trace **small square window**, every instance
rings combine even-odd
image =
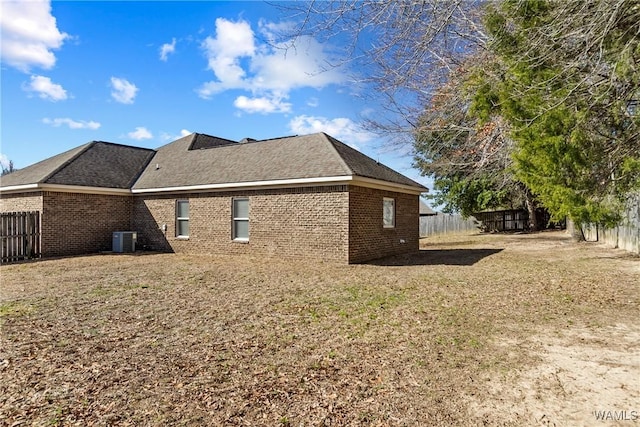
[[[391,198],[386,198],[386,196],[383,200],[383,228],[395,228],[395,199]]]
[[[189,237],[189,200],[177,200],[176,203],[176,237],[182,237],[184,238]]]

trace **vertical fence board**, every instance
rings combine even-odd
[[[626,210],[623,214],[623,218],[621,222],[617,227],[607,228],[594,224],[582,224],[582,230],[584,237],[587,241],[599,241],[615,247],[640,254],[640,193],[629,197]]]
[[[14,262],[26,259],[37,258],[41,256],[41,251],[40,212],[36,211],[30,212],[12,212],[0,213],[0,229],[1,245],[0,243],[1,254],[0,263],[7,263]]]
[[[466,231],[478,230],[478,222],[472,217],[465,219],[460,215],[438,214],[439,215],[426,216],[420,217],[420,237],[424,237],[432,235],[455,233]]]

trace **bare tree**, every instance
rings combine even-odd
[[[17,169],[14,168],[14,165],[12,160],[10,160],[7,166],[3,166],[1,175],[3,175],[3,176],[13,172],[17,170]]]
[[[380,113],[368,123],[380,132],[410,137],[417,126],[419,117],[437,89],[448,80],[449,73],[456,69],[467,55],[485,44],[487,38],[481,26],[481,3],[467,0],[402,0],[390,1],[368,0],[341,0],[331,1],[289,2],[279,5],[296,21],[302,24],[295,29],[294,36],[311,35],[325,41],[339,42],[343,44],[342,60],[326,66],[340,66],[348,64],[353,71],[353,77],[356,82],[367,86],[365,96],[375,98],[376,105],[380,106]]]

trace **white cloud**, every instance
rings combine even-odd
[[[136,127],[135,131],[129,132],[127,135],[128,138],[136,140],[141,140],[154,138],[152,134],[149,130],[144,127]]]
[[[161,46],[160,51],[160,59],[163,61],[167,61],[168,57],[168,55],[174,53],[175,51],[176,44],[176,40],[177,39],[173,38],[171,43],[166,43]]]
[[[165,132],[161,133],[160,137],[162,141],[173,141],[179,139],[188,135],[194,133],[186,129],[182,129],[179,134],[180,135],[175,135]]]
[[[295,42],[295,48],[291,47],[286,43],[277,44],[252,59],[251,68],[255,71],[255,75],[251,82],[252,89],[275,90],[287,91],[293,89],[305,87],[320,88],[333,84],[346,82],[346,76],[335,68],[328,67],[327,63],[330,62],[329,54],[325,51],[325,47],[311,37],[299,37]]]
[[[113,77],[111,77],[111,83],[112,89],[111,96],[118,102],[125,104],[132,104],[137,93],[139,89],[136,86],[125,79]]]
[[[1,57],[2,61],[27,73],[32,66],[50,69],[55,65],[56,59],[52,51],[61,47],[68,34],[58,31],[56,18],[51,15],[51,5],[49,0],[9,1],[2,0],[2,12],[0,16],[0,37],[2,41]]]
[[[307,102],[307,105],[310,107],[318,107],[319,105],[319,99],[315,97],[311,97]]]
[[[290,112],[290,104],[278,105],[272,101],[287,98],[291,90],[307,87],[321,88],[331,84],[346,82],[346,76],[339,70],[325,67],[331,58],[326,46],[319,43],[311,37],[298,37],[293,45],[291,40],[281,42],[259,43],[250,25],[245,21],[234,22],[219,17],[216,21],[216,34],[207,38],[202,45],[208,61],[208,68],[213,71],[216,79],[205,83],[197,90],[200,97],[207,99],[218,93],[233,89],[245,90],[251,93],[251,97],[245,96],[236,98],[235,106],[245,106],[245,112]],[[260,29],[269,39],[275,37],[272,33],[287,24],[273,24],[261,22]],[[260,107],[260,105],[275,104],[271,106]]]
[[[261,19],[258,23],[259,31],[267,41],[271,44],[275,43],[280,40],[288,34],[296,33],[295,32],[298,26],[294,21],[283,21],[276,23]]]
[[[32,75],[29,84],[23,84],[22,89],[31,92],[36,92],[40,98],[52,101],[54,102],[67,99],[68,98],[66,90],[61,85],[53,83],[49,77]]]
[[[320,132],[324,132],[356,148],[358,144],[366,143],[376,138],[376,135],[364,129],[348,118],[338,118],[330,119],[323,117],[301,115],[294,118],[289,122],[289,127],[292,132],[296,134],[308,134]]]
[[[241,88],[246,85],[244,81],[245,72],[240,63],[240,59],[244,57],[252,57],[255,53],[254,34],[250,26],[246,21],[232,22],[222,18],[218,18],[215,23],[216,29],[216,37],[207,37],[202,45],[208,60],[208,68],[214,72],[219,81],[210,82],[205,84],[206,88],[200,91],[201,96],[206,98],[218,92],[233,88]]]
[[[55,127],[59,127],[63,125],[67,125],[71,129],[86,129],[95,130],[101,127],[101,125],[99,122],[91,121],[78,121],[68,118],[57,118],[53,119],[45,118],[41,121],[44,123]]]
[[[239,96],[234,102],[235,107],[248,113],[260,113],[264,114],[273,113],[285,113],[291,111],[291,104],[283,101],[281,97],[275,97],[271,98],[263,97],[249,98],[245,96]]]

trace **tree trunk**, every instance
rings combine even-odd
[[[530,231],[539,231],[540,227],[540,223],[539,225],[536,213],[536,204],[534,199],[529,190],[525,190],[525,203],[528,213],[528,225]]]
[[[582,224],[568,219],[567,222],[567,228],[570,233],[573,240],[577,242],[586,241]]]

